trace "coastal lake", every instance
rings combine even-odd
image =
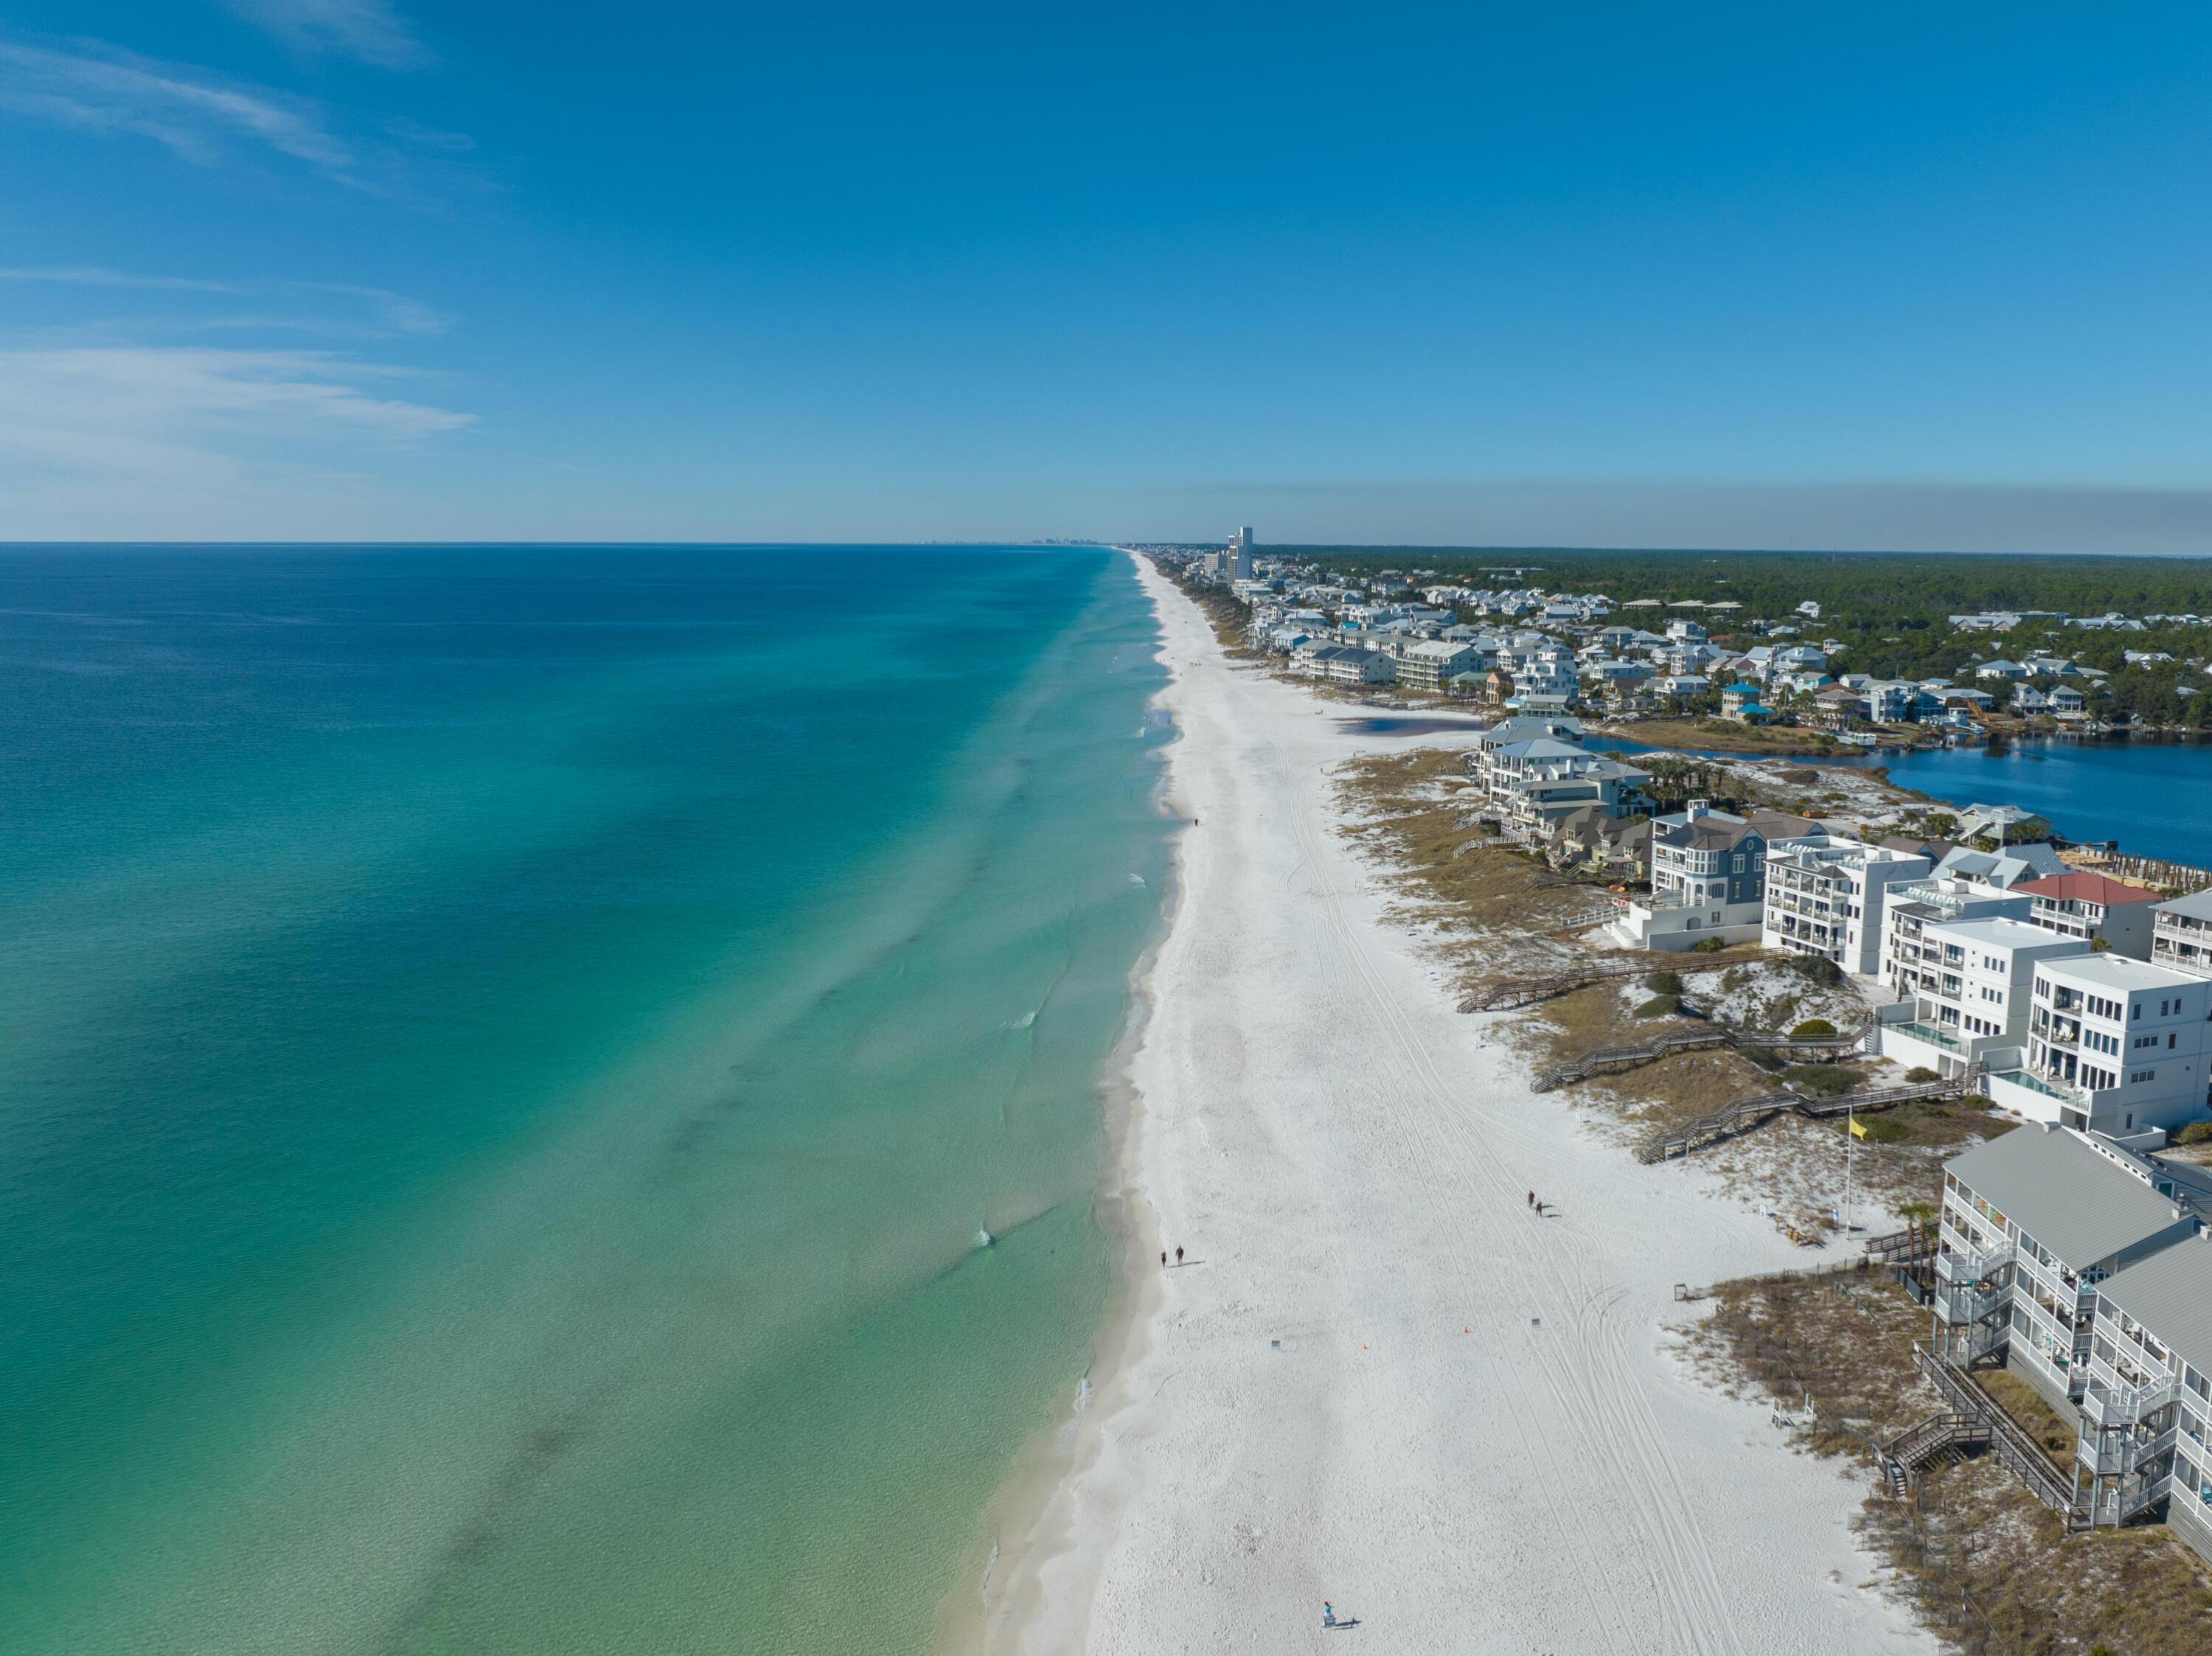
[[[2068,839],[2087,841],[2114,840],[2128,852],[2212,869],[2212,742],[2149,738],[2087,738],[2029,741],[1996,746],[1945,748],[1804,761],[1808,764],[1883,767],[1894,782],[1955,806],[2006,804],[2041,815]],[[1424,731],[1474,727],[1479,722],[1455,717],[1385,714],[1349,722],[1377,734],[1415,735]],[[1631,755],[1655,751],[1650,745],[1619,738],[1592,737],[1593,748]],[[1747,755],[1715,751],[1707,756],[1735,760]]]
[[[1160,931],[1171,828],[1161,812],[1156,617],[1126,559],[1100,550],[939,548],[9,549],[0,560],[0,1653],[521,1656],[926,1651],[949,1592],[973,1593],[988,1550],[986,1505],[1078,1395],[1119,1258],[1094,1209],[1107,1149],[1101,1076],[1126,1027],[1132,969]]]

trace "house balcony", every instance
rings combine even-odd
[[[1962,1248],[1938,1254],[1936,1263],[1936,1275],[1941,1283],[1962,1286],[1987,1283],[2014,1263],[2017,1248],[2008,1244],[1988,1250]]]
[[[2100,1430],[2136,1427],[2176,1403],[2179,1397],[2179,1383],[2171,1379],[2140,1388],[2091,1383],[2080,1402],[2085,1426]],[[2160,1435],[2162,1438],[2172,1429],[2169,1423]]]

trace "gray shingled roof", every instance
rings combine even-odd
[[[1947,1170],[2072,1267],[2087,1267],[2175,1224],[2174,1203],[2116,1165],[2066,1130],[2026,1126],[1985,1142],[1947,1163]]]
[[[2099,1287],[2100,1298],[2126,1312],[2169,1350],[2180,1355],[2202,1374],[2212,1377],[2212,1243],[2200,1237],[2175,1244],[2115,1274]]]

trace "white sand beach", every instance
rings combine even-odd
[[[1762,1219],[1711,1194],[1698,1168],[1648,1168],[1576,1126],[1571,1098],[1529,1094],[1523,1073],[1486,1033],[1498,1019],[1458,1014],[1403,931],[1384,923],[1376,878],[1334,831],[1325,770],[1382,738],[1342,734],[1333,707],[1224,658],[1196,608],[1139,560],[1166,628],[1174,804],[1197,821],[1183,834],[1179,906],[1150,980],[1154,1008],[1133,1059],[1123,1195],[1149,1267],[1051,1491],[1001,1542],[983,1633],[992,1651],[1139,1656],[1224,1650],[1520,1653],[1889,1653],[1939,1648],[1877,1589],[1849,1530],[1863,1475],[1790,1454],[1765,1410],[1701,1386],[1668,1352],[1668,1325],[1692,1314],[1671,1289],[1802,1262]],[[1191,1262],[1163,1273],[1156,1254],[1181,1244]],[[1356,1629],[1323,1632],[1324,1599]]]

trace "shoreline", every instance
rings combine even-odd
[[[1098,1447],[1091,1426],[1117,1401],[1116,1386],[1142,1354],[1160,1294],[1159,1273],[1148,1267],[1160,1250],[1139,1213],[1144,1197],[1136,1180],[1144,1110],[1132,1070],[1158,1009],[1153,975],[1186,898],[1184,848],[1193,822],[1175,799],[1174,753],[1184,739],[1179,722],[1161,749],[1156,799],[1162,816],[1177,823],[1171,832],[1159,924],[1131,969],[1126,1023],[1103,1068],[1098,1086],[1106,1142],[1100,1185],[1092,1199],[1102,1228],[1121,1258],[1076,1399],[1056,1422],[1024,1447],[1011,1475],[986,1509],[987,1544],[939,1606],[933,1656],[1012,1651],[1042,1607],[1041,1568],[1068,1545],[1071,1537],[1052,1531],[1060,1495],[1090,1463]],[[1164,707],[1175,685],[1160,595],[1146,579],[1151,566],[1139,555],[1115,548],[1130,559],[1162,631],[1153,658],[1170,666],[1170,679],[1150,705]]]
[[[1146,985],[1148,1011],[1131,1058],[1117,1190],[1131,1279],[1102,1338],[1091,1406],[1067,1418],[994,1508],[1006,1533],[975,1647],[996,1653],[1314,1648],[1323,1598],[1391,1650],[1525,1650],[1932,1653],[1938,1646],[1881,1588],[1849,1526],[1863,1489],[1832,1466],[1778,1454],[1764,1406],[1730,1400],[1686,1372],[1670,1288],[1797,1264],[1793,1248],[1699,1169],[1656,1176],[1538,1098],[1487,1016],[1460,1015],[1370,867],[1344,842],[1323,776],[1376,739],[1340,731],[1317,700],[1231,669],[1198,611],[1140,563],[1160,616],[1174,717],[1165,796],[1200,819],[1176,836],[1176,901]],[[1196,1269],[1153,1274],[1154,1228],[1193,1247]],[[1521,1199],[1540,1188],[1554,1210],[1540,1221]]]

